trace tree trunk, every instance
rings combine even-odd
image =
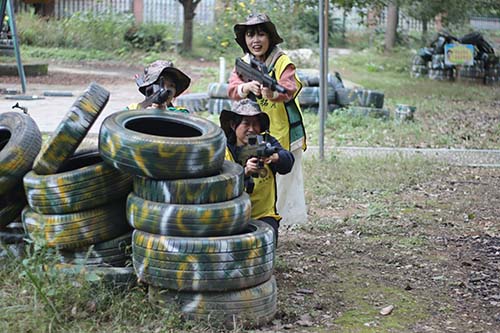
[[[426,39],[427,41],[428,25],[428,21],[425,19],[423,19],[422,22],[422,31],[421,40],[423,45],[425,45]]]
[[[385,36],[385,51],[390,51],[395,46],[398,21],[398,8],[395,2],[390,2],[388,7],[387,14],[387,18]]]
[[[183,6],[183,17],[184,21],[183,28],[183,37],[182,52],[189,52],[192,50],[193,30],[193,23],[195,15],[195,10],[197,6],[201,0],[178,0]]]

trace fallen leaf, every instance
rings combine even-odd
[[[380,315],[386,316],[387,315],[391,314],[394,308],[394,306],[392,305],[388,305],[390,306],[385,307],[380,310]]]

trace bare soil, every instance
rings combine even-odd
[[[279,309],[275,320],[261,331],[323,332],[500,332],[500,194],[500,171],[492,168],[446,167],[440,171],[440,176],[400,190],[396,207],[385,214],[368,213],[366,206],[337,197],[328,202],[309,193],[309,224],[299,227],[281,226],[276,273],[279,289]],[[28,77],[28,83],[81,85],[86,86],[90,80],[106,85],[130,83],[130,73],[138,70],[125,67],[123,76],[93,75],[56,72],[43,77]],[[194,81],[197,75],[189,66],[199,66],[197,62],[181,64]],[[4,83],[17,82],[18,77],[1,77]],[[382,309],[390,313],[384,315],[380,313]],[[378,193],[367,193],[374,196]]]

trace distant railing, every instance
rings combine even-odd
[[[500,30],[500,18],[494,17],[471,17],[470,20],[470,25],[473,27],[477,29],[484,30]]]
[[[81,12],[86,13],[90,12],[97,14],[105,12],[118,13],[132,13],[133,9],[133,0],[55,0],[54,11],[54,16],[58,19],[71,16],[77,12]]]

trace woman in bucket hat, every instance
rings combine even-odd
[[[279,194],[278,209],[283,216],[285,223],[305,223],[307,219],[301,162],[302,158],[302,151],[306,149],[306,135],[301,112],[297,97],[302,87],[295,71],[295,66],[288,57],[278,45],[283,42],[275,26],[266,14],[250,14],[245,22],[234,25],[235,39],[245,54],[241,59],[249,64],[251,57],[265,64],[271,77],[275,78],[282,87],[286,88],[286,93],[279,93],[263,86],[257,81],[246,82],[237,72],[235,67],[231,74],[228,87],[228,94],[231,99],[238,100],[249,97],[255,99],[262,109],[270,117],[270,133],[277,138],[283,147],[289,150],[294,154],[296,163],[291,173],[284,176],[278,176],[278,190]]]
[[[286,174],[292,169],[294,162],[293,154],[281,146],[277,139],[267,133],[270,123],[268,115],[262,112],[258,104],[248,99],[243,99],[233,104],[232,110],[222,110],[219,118],[221,127],[226,135],[227,140],[226,155],[226,160],[236,161],[244,167],[245,189],[250,195],[252,206],[251,218],[262,220],[273,227],[277,240],[278,234],[279,222],[281,218],[276,209],[277,194],[275,178],[277,174]],[[271,151],[269,157],[248,156],[249,138],[264,133],[263,137]]]
[[[136,77],[136,81],[139,91],[146,97],[144,101],[140,103],[134,103],[127,108],[131,110],[146,108],[154,108],[172,111],[190,112],[188,110],[178,107],[174,107],[172,103],[173,99],[178,96],[188,88],[191,80],[188,76],[174,66],[172,61],[157,60],[145,68],[143,75]]]

